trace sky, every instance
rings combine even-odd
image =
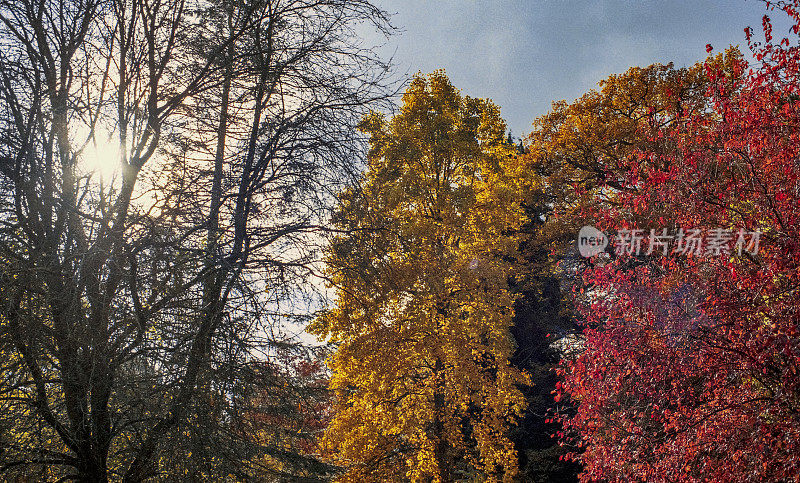
[[[596,86],[598,81],[612,74],[624,72],[628,67],[673,62],[676,67],[690,66],[706,57],[706,43],[720,51],[732,44],[747,50],[743,29],[748,26],[761,33],[761,18],[767,11],[764,3],[756,0],[601,0],[595,1],[551,0],[376,0],[376,4],[392,14],[392,23],[399,31],[382,46],[383,54],[393,56],[398,76],[408,76],[418,71],[425,73],[444,68],[454,85],[467,95],[491,99],[499,106],[515,137],[528,133],[533,119],[548,112],[552,101],[575,99]],[[775,36],[788,34],[788,24],[780,11],[769,13],[775,21]]]

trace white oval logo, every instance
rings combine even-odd
[[[588,258],[603,252],[608,245],[609,241],[605,234],[601,231],[590,225],[588,225],[581,228],[578,235],[578,249],[581,255]]]

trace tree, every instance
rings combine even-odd
[[[604,209],[618,204],[618,196],[638,189],[628,178],[629,164],[647,164],[666,161],[664,155],[654,159],[638,156],[641,151],[664,154],[675,152],[677,140],[663,135],[664,129],[673,129],[679,134],[686,118],[711,115],[706,91],[709,83],[703,62],[686,68],[675,69],[672,64],[655,64],[645,67],[633,67],[621,74],[613,75],[599,83],[599,90],[593,90],[571,103],[564,101],[554,102],[550,112],[534,121],[533,130],[525,142],[525,159],[529,169],[542,177],[540,193],[533,189],[529,195],[546,207],[541,215],[545,220],[536,237],[543,246],[555,249],[559,259],[569,258],[575,235],[582,225],[603,222]],[[732,47],[725,53],[710,57],[707,61],[730,75],[742,55]],[[658,211],[653,217],[664,214]]]
[[[35,477],[98,482],[114,479],[133,482],[170,473],[176,479],[258,478],[249,461],[273,450],[233,427],[258,383],[264,358],[273,356],[281,321],[297,317],[298,283],[311,272],[315,237],[334,188],[354,170],[355,126],[369,106],[379,107],[387,95],[385,66],[350,33],[354,24],[366,22],[387,33],[386,15],[366,1],[227,0],[0,0],[0,231],[2,298],[0,302],[0,350],[7,354],[0,389],[5,434],[15,442],[0,454],[0,472],[9,478]],[[117,175],[104,178],[88,169],[88,158],[113,155]],[[173,463],[190,443],[196,451],[190,473],[179,475]]]
[[[541,183],[538,189],[528,191],[525,205],[526,221],[521,230],[526,236],[519,249],[521,259],[518,263],[524,266],[511,285],[513,293],[518,294],[514,309],[513,325],[510,329],[517,347],[510,361],[516,367],[530,374],[532,384],[521,389],[528,404],[520,423],[510,434],[518,454],[522,482],[561,482],[576,481],[580,466],[564,458],[569,452],[554,435],[560,429],[553,417],[556,413],[566,411],[563,406],[553,402],[553,394],[558,380],[554,370],[562,354],[555,341],[569,339],[580,331],[569,297],[570,293],[562,288],[564,284],[542,234],[542,229],[552,208],[544,203],[544,195]]]
[[[583,302],[587,288],[580,274],[592,266],[594,261],[580,257],[575,248],[575,236],[582,225],[614,224],[605,218],[606,208],[617,206],[619,197],[638,188],[628,182],[629,159],[643,164],[651,161],[638,159],[637,150],[645,146],[654,151],[665,153],[675,151],[673,138],[654,136],[662,127],[680,124],[685,112],[705,116],[708,112],[705,93],[708,83],[703,63],[677,70],[671,65],[657,64],[645,67],[635,67],[601,81],[598,88],[571,102],[557,101],[550,112],[534,121],[532,133],[525,140],[523,158],[529,178],[524,187],[527,222],[523,229],[527,235],[520,249],[526,268],[525,274],[516,281],[515,288],[520,294],[512,331],[519,346],[512,361],[533,375],[535,384],[524,391],[530,405],[514,439],[528,481],[574,481],[580,468],[574,463],[561,461],[569,451],[579,450],[552,437],[560,430],[555,414],[569,414],[573,409],[568,400],[552,401],[558,382],[554,371],[560,358],[569,356],[562,351],[580,338],[581,323],[586,322],[574,304]],[[729,71],[737,53],[732,49],[726,56],[718,56],[709,60]],[[636,214],[639,220],[658,217],[661,213],[654,206],[651,211]]]
[[[787,38],[773,44],[771,22],[764,17],[765,43],[755,43],[748,28],[748,42],[758,64],[747,75],[748,64],[739,58],[729,73],[710,62],[706,66],[710,115],[685,116],[682,130],[664,128],[657,134],[677,140],[673,153],[653,152],[643,145],[638,159],[657,159],[657,164],[629,162],[630,184],[640,188],[621,197],[609,217],[643,214],[654,207],[671,215],[678,227],[732,235],[720,256],[625,258],[588,273],[586,278],[597,287],[595,300],[586,313],[598,328],[587,332],[585,353],[564,366],[564,393],[579,401],[577,414],[565,420],[567,429],[576,431],[584,447],[585,479],[669,481],[744,480],[778,481],[795,479],[800,467],[797,444],[800,428],[797,356],[800,352],[796,313],[800,303],[797,279],[798,170],[797,151],[799,50]],[[797,1],[779,4],[792,20],[796,36],[800,22]],[[757,251],[749,231],[762,231]],[[749,234],[740,244],[739,229]]]
[[[508,363],[513,347],[509,332],[514,300],[507,285],[519,241],[516,232],[521,223],[515,150],[504,142],[505,127],[497,107],[488,101],[461,96],[441,71],[428,76],[416,75],[404,95],[401,111],[390,120],[374,112],[360,126],[370,137],[369,166],[361,184],[343,193],[335,221],[342,233],[328,247],[327,268],[337,303],[314,322],[310,330],[337,346],[331,361],[331,386],[337,394],[336,412],[323,440],[335,461],[347,469],[342,481],[449,481],[478,474],[489,480],[510,480],[516,473],[516,455],[507,433],[526,405],[518,387],[528,378]]]
[[[276,360],[264,364],[260,371],[260,376],[269,382],[252,394],[253,401],[245,406],[250,409],[242,414],[240,430],[256,439],[262,445],[273,449],[255,458],[252,463],[263,479],[296,482],[328,481],[336,472],[335,468],[321,461],[319,457],[321,452],[320,437],[330,418],[332,409],[332,400],[328,385],[328,376],[323,357],[328,353],[327,348],[317,348],[300,352],[290,347],[290,351],[283,351]]]

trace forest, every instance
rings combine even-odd
[[[459,90],[444,70],[400,76],[390,58],[363,39],[364,28],[385,39],[397,33],[390,14],[372,0],[0,0],[0,480],[12,482],[510,482],[800,482],[800,0],[763,1],[767,13],[758,29],[742,25],[742,47],[709,46],[695,65],[651,64],[611,75],[573,101],[556,101],[516,139],[494,101]],[[772,33],[777,18],[793,26],[786,36]]]

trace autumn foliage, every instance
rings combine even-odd
[[[338,348],[331,360],[331,386],[337,397],[334,416],[323,440],[331,456],[346,471],[341,481],[458,481],[471,476],[508,481],[517,473],[516,453],[507,433],[526,405],[518,386],[526,383],[526,376],[508,363],[513,348],[509,328],[512,319],[514,298],[507,287],[519,241],[516,231],[522,223],[515,150],[505,142],[505,125],[492,102],[460,95],[441,71],[430,76],[416,76],[403,97],[401,111],[390,120],[377,113],[366,118],[361,127],[370,137],[369,165],[361,184],[342,195],[342,206],[335,220],[342,234],[329,247],[327,262],[329,277],[336,292],[336,303],[310,326],[312,331],[328,338]]]
[[[462,94],[442,71],[412,76],[398,106],[391,64],[356,36],[367,26],[386,36],[393,31],[388,15],[370,0],[0,0],[0,478],[4,481],[226,481],[488,483],[571,481],[719,482],[800,481],[800,0],[763,1],[769,10],[791,19],[790,37],[776,36],[766,15],[759,35],[745,28],[747,49],[706,47],[706,60],[686,67],[664,64],[629,68],[572,102],[556,101],[518,146],[493,101]],[[574,237],[584,229],[618,236],[600,253],[583,255]],[[623,232],[640,237],[637,245],[618,246]],[[702,235],[688,252],[686,234]],[[109,174],[90,164],[103,157]],[[317,335],[319,346],[299,339]]]
[[[565,441],[583,449],[584,481],[783,481],[796,479],[800,471],[800,333],[797,322],[800,303],[800,130],[800,51],[796,36],[800,22],[797,1],[779,5],[794,20],[793,40],[773,38],[769,18],[763,19],[764,42],[756,42],[751,30],[745,31],[756,62],[750,70],[744,58],[735,59],[726,71],[713,61],[705,64],[707,110],[684,113],[675,121],[650,132],[623,163],[625,175],[612,203],[597,211],[598,225],[608,229],[641,228],[758,230],[762,233],[758,253],[734,250],[719,256],[600,256],[583,274],[583,310],[587,323],[581,355],[562,364],[563,384],[556,397],[569,398],[577,404],[577,414],[564,417]],[[675,143],[669,150],[651,150],[648,143],[665,138]]]

